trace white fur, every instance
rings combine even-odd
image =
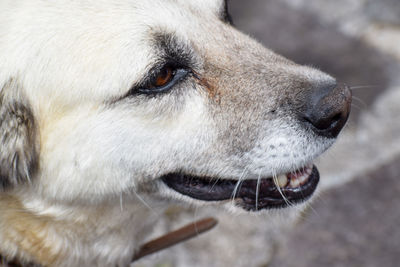
[[[125,94],[133,84],[141,79],[157,59],[151,44],[151,32],[159,30],[175,34],[181,41],[194,48],[200,70],[208,59],[216,58],[214,63],[229,64],[230,56],[223,43],[227,35],[232,36],[245,46],[251,42],[254,53],[262,53],[271,58],[274,54],[219,20],[218,15],[221,11],[223,1],[171,0],[79,0],[75,1],[15,0],[0,0],[0,86],[11,77],[18,77],[36,119],[40,146],[39,170],[32,185],[21,186],[8,193],[19,201],[29,216],[45,217],[48,223],[35,233],[46,241],[54,253],[62,255],[52,266],[106,266],[129,263],[134,252],[150,233],[152,223],[157,218],[154,214],[166,207],[161,196],[202,205],[206,204],[181,195],[158,183],[153,184],[155,192],[141,189],[161,175],[184,168],[194,172],[212,174],[225,178],[242,176],[241,160],[249,161],[246,174],[241,178],[252,178],[285,172],[298,168],[311,161],[332,144],[323,138],[313,141],[311,135],[296,126],[291,119],[282,118],[262,126],[265,130],[253,148],[242,155],[216,155],[215,160],[203,163],[195,161],[217,146],[219,128],[208,109],[209,99],[203,89],[188,90],[181,94],[166,95],[161,99],[147,99],[143,97],[121,101],[114,105],[110,102]],[[0,214],[0,252],[8,256],[17,256],[36,261],[37,257],[23,250],[5,233],[10,230],[6,216]],[[322,81],[331,77],[309,68],[290,66],[287,71],[297,72],[308,79]],[[228,209],[238,209],[227,202]],[[227,34],[219,36],[221,29]]]

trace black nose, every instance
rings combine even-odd
[[[350,89],[344,85],[338,85],[335,83],[331,83],[331,84],[320,86],[312,91],[311,94],[306,101],[305,110],[303,110],[302,118],[305,122],[316,134],[327,137],[332,138],[336,137],[344,126],[350,113],[351,99],[352,98]]]

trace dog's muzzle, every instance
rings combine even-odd
[[[221,201],[232,200],[236,205],[241,207],[246,210],[253,211],[264,209],[281,208],[305,201],[310,198],[316,189],[319,181],[319,174],[317,168],[312,164],[301,168],[297,171],[279,175],[272,177],[266,177],[255,179],[224,179],[217,177],[206,177],[183,173],[173,173],[162,176],[161,180],[170,188],[183,195],[196,199],[206,201]],[[350,89],[346,86],[333,83],[319,86],[311,90],[304,96],[306,101],[295,107],[300,123],[310,132],[316,136],[330,139],[335,138],[343,128],[350,114],[351,100],[351,94]]]

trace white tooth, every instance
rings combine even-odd
[[[303,183],[307,180],[308,176],[306,175],[302,175],[302,176],[297,179],[301,182],[299,183]]]
[[[290,184],[291,187],[294,188],[298,187],[300,185],[300,181],[297,179],[291,179]]]
[[[288,182],[288,179],[286,175],[284,174],[282,174],[277,177],[277,182],[279,187],[282,188],[286,186]]]

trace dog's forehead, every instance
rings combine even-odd
[[[200,10],[204,12],[217,12],[222,10],[220,9],[224,7],[224,3],[228,0],[200,0],[202,1],[196,0],[168,0],[166,1],[162,0],[157,2],[164,4],[169,1],[168,5],[172,4],[170,3],[175,3],[179,5],[180,6],[186,6]],[[145,1],[147,0],[143,1],[147,3],[151,3],[154,1]]]
[[[219,20],[223,20],[225,15],[226,2],[223,0],[204,0],[200,1],[196,0],[177,0],[155,1],[141,0],[137,2],[130,12],[136,16],[135,21],[140,25],[144,26],[139,30],[144,30],[161,28],[165,31],[179,34],[190,38],[199,37],[206,24],[215,25],[215,22]],[[192,34],[190,33],[196,33],[196,37]]]
[[[205,25],[214,23],[220,19],[225,7],[224,0],[104,0],[96,1],[88,0],[48,2],[35,0],[15,3],[10,0],[0,3],[0,8],[20,10],[17,4],[27,6],[23,9],[26,14],[17,21],[7,14],[0,20],[0,24],[8,28],[8,32],[15,30],[19,31],[17,39],[12,33],[13,39],[5,40],[16,44],[4,46],[10,50],[3,53],[8,55],[21,51],[15,58],[35,58],[28,68],[23,61],[14,63],[19,65],[14,68],[25,71],[24,78],[32,91],[30,95],[36,96],[38,91],[42,92],[47,102],[54,95],[68,103],[68,98],[74,98],[83,99],[87,97],[102,99],[124,93],[134,81],[140,78],[152,64],[151,60],[155,58],[154,48],[150,45],[154,40],[154,33],[158,32],[169,33],[190,40],[201,40],[206,34],[204,30]],[[61,94],[68,91],[67,96]],[[35,35],[34,39],[29,37]]]
[[[196,0],[132,0],[138,6],[145,5],[143,6],[157,8],[157,6],[162,7],[169,9],[175,6],[181,10],[186,7],[191,9],[195,11],[200,11],[203,13],[210,13],[208,12],[217,13],[223,11],[227,0],[200,0],[202,1]]]

